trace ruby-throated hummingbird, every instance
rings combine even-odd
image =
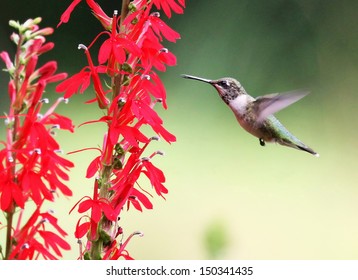
[[[264,146],[266,142],[275,142],[279,144],[308,152],[318,157],[320,155],[307,146],[287,130],[278,120],[273,114],[295,102],[307,95],[309,91],[294,91],[283,94],[271,94],[255,98],[249,95],[238,81],[232,78],[223,78],[216,80],[211,80],[189,75],[182,75],[183,78],[192,79],[208,83],[215,87],[223,101],[228,105],[235,115],[239,123],[246,131],[259,138],[260,145]]]

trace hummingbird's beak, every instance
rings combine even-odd
[[[187,79],[191,79],[200,81],[208,83],[212,83],[212,80],[202,78],[194,76],[183,74],[180,76]]]

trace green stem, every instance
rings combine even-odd
[[[112,226],[112,222],[107,219],[103,214],[98,226],[97,231],[98,240],[92,241],[92,245],[90,251],[90,259],[94,260],[98,260],[102,258],[103,250],[104,246],[108,241],[111,235]],[[113,169],[112,165],[108,166],[107,165],[103,165],[100,175],[101,180],[100,181],[99,199],[103,198],[110,199],[110,194],[109,190],[110,186],[110,179]],[[121,83],[122,79],[122,75],[120,74],[112,77],[112,101],[120,92]],[[119,27],[120,32],[124,32],[123,21],[127,16],[129,11],[128,6],[131,0],[123,0],[122,4]]]
[[[101,260],[102,256],[104,245],[108,239],[106,236],[109,236],[112,228],[110,223],[104,215],[102,217],[98,225],[97,232],[97,236],[98,236],[97,240],[93,241],[90,251],[90,260]],[[109,191],[110,184],[109,183],[112,172],[112,166],[104,166],[101,175],[101,182],[100,186],[99,197],[109,199],[110,194]]]
[[[13,244],[12,231],[13,218],[15,211],[16,205],[12,202],[10,206],[10,210],[6,214],[7,227],[6,234],[6,240],[5,259],[8,259],[11,253],[12,245]],[[20,83],[20,58],[21,46],[24,41],[21,35],[18,43],[15,58],[15,67],[14,79],[16,91],[18,93],[21,87]],[[11,147],[17,139],[17,128],[20,122],[19,117],[20,111],[17,109],[15,109],[14,116],[14,122],[11,129],[12,130],[11,135],[12,133],[12,139]],[[12,152],[13,164],[11,168],[11,176],[13,179],[14,183],[17,183],[16,174],[16,159],[17,157],[15,152]]]
[[[120,73],[119,75],[114,77],[113,80],[112,89],[113,93],[112,96],[113,94],[113,99],[118,96],[118,95],[120,92],[121,82],[122,76]],[[121,65],[119,68],[119,71],[121,71]]]
[[[19,42],[18,41],[15,57],[15,61],[14,59],[16,70],[14,74],[14,79],[15,89],[17,93],[18,93],[21,87],[20,82],[20,75],[19,66],[21,62],[20,63],[20,59],[21,47],[24,42],[24,38],[21,33],[20,35],[19,33],[20,37]]]
[[[125,31],[123,30],[124,28],[123,24],[122,24],[124,20],[128,14],[129,10],[128,5],[129,7],[130,0],[123,0],[122,3],[121,13],[120,18],[120,30],[121,32]]]
[[[129,12],[129,8],[128,8],[130,1],[131,0],[123,0],[122,2],[121,13],[120,17],[119,28],[120,32],[125,32],[123,24],[124,19],[126,18]],[[122,76],[120,73],[119,75],[114,77],[114,81],[112,86],[113,90],[113,98],[115,98],[119,94],[122,81]],[[119,73],[121,70],[122,65],[119,65]]]
[[[12,246],[12,240],[13,242],[12,235],[12,227],[14,212],[15,207],[12,204],[10,212],[7,212],[6,217],[7,223],[6,240],[5,259],[8,259],[10,255]]]
[[[13,217],[15,212],[16,206],[13,202],[12,202],[10,206],[10,210],[6,213],[7,227],[6,239],[6,243],[5,260],[6,258],[7,260],[10,255],[13,241],[12,235],[12,231]],[[20,112],[16,110],[14,113],[15,117],[14,123],[12,127],[12,141],[11,146],[13,146],[13,144],[17,139],[17,130],[18,124],[20,121],[18,116]],[[13,182],[17,185],[16,170],[16,161],[17,157],[16,152],[12,152],[13,164],[11,168],[11,178],[13,178]]]

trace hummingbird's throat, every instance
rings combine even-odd
[[[227,104],[231,103],[229,102],[237,98],[240,94],[240,89],[236,87],[230,87],[225,89],[221,87],[221,86],[217,84],[213,84],[214,88],[215,87],[223,101]]]

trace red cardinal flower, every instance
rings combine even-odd
[[[182,13],[185,6],[185,0],[159,0],[149,1],[145,0],[123,1],[120,14],[115,10],[112,18],[108,17],[94,0],[85,1],[104,28],[95,38],[88,48],[82,45],[79,47],[85,50],[88,65],[79,72],[61,83],[55,90],[65,93],[65,98],[70,98],[76,93],[83,93],[92,82],[96,97],[91,101],[96,101],[103,114],[100,119],[87,121],[86,125],[98,123],[106,127],[101,148],[96,148],[101,153],[90,161],[86,173],[87,179],[96,176],[92,195],[83,197],[74,207],[81,214],[75,230],[76,238],[87,237],[87,242],[80,258],[91,259],[133,259],[126,250],[127,243],[139,232],[131,234],[126,240],[124,228],[121,223],[120,218],[123,210],[132,208],[141,211],[154,208],[151,199],[153,193],[164,198],[168,191],[165,185],[165,173],[153,164],[153,156],[163,152],[157,152],[147,155],[151,141],[162,138],[169,143],[176,141],[176,137],[165,128],[163,120],[156,111],[158,104],[167,110],[166,90],[157,71],[165,71],[167,66],[173,66],[177,63],[175,55],[163,45],[165,40],[175,43],[181,35],[168,26],[160,17],[160,12],[152,10],[162,10],[169,18],[173,13]],[[102,35],[107,36],[99,47],[98,64],[95,64],[91,57],[92,47]],[[74,1],[62,16],[60,24],[68,21],[73,9],[80,1]],[[140,177],[147,177],[152,188],[148,190],[139,184]],[[149,130],[152,134],[148,135]]]
[[[42,111],[43,104],[48,103],[48,99],[43,97],[47,84],[66,79],[67,73],[57,73],[57,62],[51,60],[38,68],[39,56],[53,48],[54,44],[45,42],[45,36],[53,32],[52,28],[40,29],[37,24],[41,23],[41,18],[27,20],[22,24],[10,20],[10,25],[16,28],[18,33],[14,33],[11,38],[17,46],[16,59],[12,62],[7,52],[2,52],[0,56],[4,62],[10,75],[10,81],[8,86],[10,105],[8,113],[4,116],[6,125],[6,141],[1,142],[4,146],[0,153],[0,208],[7,218],[6,247],[2,253],[5,259],[55,259],[62,256],[62,250],[69,250],[70,246],[64,239],[65,233],[58,224],[56,218],[50,213],[42,213],[41,208],[45,201],[54,202],[60,194],[71,196],[73,191],[63,183],[69,180],[68,171],[74,164],[61,156],[61,149],[54,137],[56,130],[66,130],[73,132],[74,125],[70,119],[54,112],[58,105],[66,99],[61,98],[54,102],[46,112]],[[47,223],[52,224],[48,229]],[[30,217],[27,221],[24,217]],[[16,225],[12,223],[17,220]]]
[[[169,18],[171,17],[171,11],[173,11],[178,14],[182,14],[183,13],[183,9],[185,6],[185,0],[153,0],[154,3],[157,8],[158,9],[162,9]]]

